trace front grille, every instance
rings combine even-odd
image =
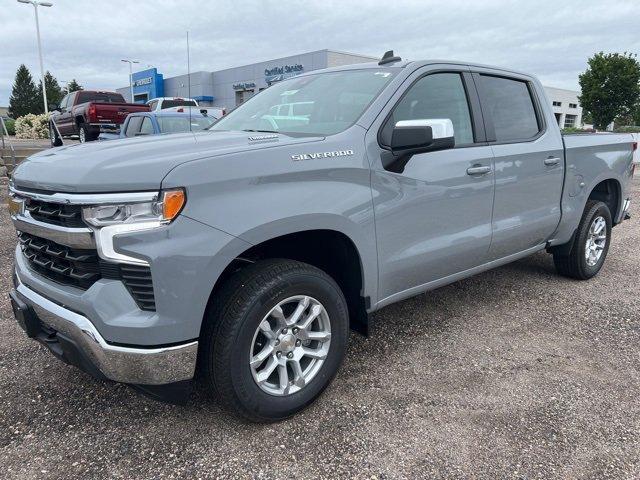
[[[25,207],[32,217],[37,220],[42,222],[65,227],[70,228],[87,227],[82,218],[81,206],[77,205],[50,203],[30,198],[27,198]]]
[[[84,289],[88,289],[91,285],[101,277],[100,273],[99,258],[96,250],[73,249],[56,243],[46,239],[20,232],[19,239],[22,251],[33,269],[39,273],[59,283]]]
[[[150,268],[146,266],[127,265],[107,262],[99,258],[96,249],[74,249],[61,245],[49,240],[23,232],[19,232],[18,236],[22,252],[28,261],[31,268],[40,274],[60,284],[73,286],[85,290],[101,278],[121,280],[136,302],[140,310],[155,311],[155,300]]]

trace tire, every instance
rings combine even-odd
[[[62,140],[57,133],[52,121],[49,124],[49,131],[51,146],[54,147],[58,147],[63,145],[63,141]]]
[[[559,274],[576,279],[585,280],[592,278],[600,271],[606,259],[610,244],[612,224],[611,212],[606,204],[600,201],[588,200],[583,215],[581,219],[569,254],[563,254],[556,251],[553,256],[556,269]],[[605,239],[600,239],[603,233],[593,237],[594,227],[597,231],[596,223],[604,229]],[[587,241],[595,248],[595,252],[600,251],[599,256],[595,253],[587,258]],[[599,238],[595,243],[594,238]],[[600,220],[604,220],[604,226]]]
[[[345,354],[349,331],[348,309],[343,293],[333,279],[322,271],[308,264],[284,259],[270,259],[250,265],[229,279],[213,299],[212,308],[208,311],[202,331],[198,375],[206,391],[217,396],[222,405],[233,413],[253,422],[271,422],[288,418],[311,404],[331,382],[340,367]],[[304,304],[304,298],[309,298],[309,306],[299,318],[308,318],[312,312],[321,312],[305,331],[325,337],[322,342],[301,339],[311,336],[300,328],[295,337],[291,324],[285,336],[277,318],[269,314],[280,304],[287,320],[293,318],[292,309]],[[298,356],[305,348],[326,356],[321,360],[304,356],[298,360]],[[317,333],[311,329],[326,323],[330,324],[330,337],[326,339],[326,329]],[[256,358],[269,348],[273,348],[261,364]],[[271,375],[267,375],[270,362],[278,364]],[[280,362],[285,365],[286,381],[283,381]],[[262,336],[267,329],[273,337]],[[308,374],[308,380],[302,381],[304,372]],[[250,359],[259,364],[252,368]],[[259,378],[269,377],[259,384]],[[295,370],[295,362],[302,367]],[[263,328],[265,319],[269,328]],[[286,385],[281,392],[274,391]]]
[[[80,143],[84,143],[96,140],[99,135],[92,131],[90,127],[86,124],[83,123],[79,125],[79,139]]]

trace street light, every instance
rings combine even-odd
[[[48,106],[46,92],[43,63],[41,43],[39,25],[38,6],[48,7],[52,7],[54,5],[50,2],[47,2],[35,0],[16,0],[20,3],[31,4],[34,6],[36,26],[38,49],[39,55],[39,59],[41,74],[41,78],[43,94],[44,108],[45,114],[48,114]]]
[[[128,59],[122,59],[121,61],[129,64],[130,75],[129,80],[130,78],[130,87],[131,103],[134,103],[133,85],[132,76],[132,64],[136,64],[140,63],[139,61]]]

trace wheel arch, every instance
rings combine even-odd
[[[615,226],[619,222],[618,218],[622,204],[622,186],[620,180],[613,178],[607,178],[600,181],[592,188],[585,202],[585,206],[589,199],[601,201],[607,205],[611,213],[612,221]]]
[[[362,250],[350,235],[341,230],[329,228],[312,228],[310,229],[284,230],[256,241],[256,232],[246,235],[252,239],[247,247],[230,260],[216,280],[209,297],[207,307],[208,311],[224,282],[244,267],[257,261],[272,258],[283,258],[300,261],[320,268],[333,278],[343,291],[349,307],[350,321],[351,328],[366,335],[368,327],[368,310],[372,305],[371,295],[372,287],[368,278],[374,275],[377,280],[377,272],[370,272],[366,265],[370,259],[363,258]]]

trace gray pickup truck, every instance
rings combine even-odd
[[[612,228],[628,217],[633,144],[632,136],[607,134],[562,136],[541,84],[531,75],[486,66],[440,61],[406,62],[388,53],[380,62],[315,71],[276,83],[215,123],[209,131],[60,147],[31,156],[16,169],[10,184],[10,210],[19,237],[15,253],[15,287],[10,293],[15,316],[27,335],[47,346],[54,355],[100,378],[130,384],[161,400],[182,401],[195,377],[230,410],[253,421],[282,420],[309,405],[332,381],[345,355],[350,328],[366,334],[369,314],[387,305],[544,250],[552,254],[559,274],[585,281],[598,273],[607,257]],[[305,109],[280,115],[279,105],[303,104]]]

